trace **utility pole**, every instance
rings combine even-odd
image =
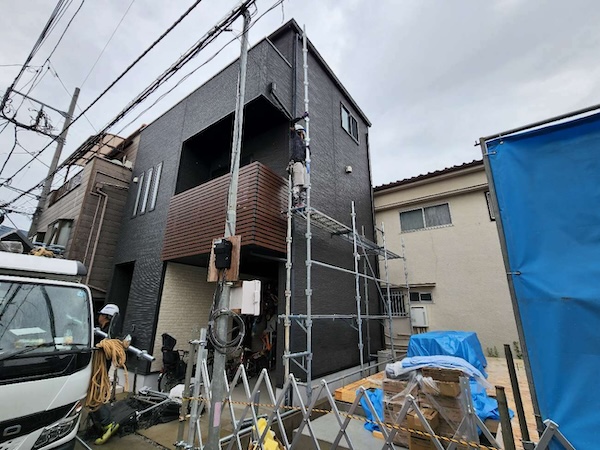
[[[243,117],[246,77],[248,46],[248,33],[250,21],[250,14],[246,7],[243,11],[244,24],[241,45],[240,66],[232,145],[231,168],[231,177],[229,186],[225,230],[225,238],[235,236],[236,220],[237,197],[240,157],[242,142]],[[226,354],[215,351],[213,367],[213,377],[211,387],[211,405],[209,417],[209,433],[207,445],[207,450],[219,450],[219,445],[221,425],[221,420],[226,382],[224,375],[226,359]],[[219,310],[224,311],[229,310],[231,285],[224,283],[219,300]],[[223,315],[217,320],[216,327],[217,335],[223,340],[227,339],[229,322],[227,316]]]
[[[37,233],[37,228],[40,216],[45,206],[47,198],[51,188],[54,176],[66,139],[67,132],[72,120],[80,89],[76,87],[67,113],[65,119],[62,130],[57,140],[57,146],[51,163],[49,167],[48,175],[45,180],[41,194],[34,214],[29,232],[29,238]]]

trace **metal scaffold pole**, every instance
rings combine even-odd
[[[306,365],[306,386],[307,398],[309,402],[312,396],[312,360],[313,356],[312,351],[312,289],[311,282],[312,260],[311,249],[312,245],[311,224],[311,175],[310,177],[311,165],[310,136],[310,118],[307,114],[306,121],[306,181],[306,263],[306,311],[307,317],[305,321],[307,346]],[[309,102],[308,91],[309,87],[308,72],[308,50],[306,32],[304,27],[303,32],[303,61],[304,83],[304,107],[305,113],[309,112]]]
[[[388,255],[387,251],[385,233],[384,224],[382,221],[381,228],[382,239],[384,251],[384,263],[385,271],[386,289],[387,303],[386,301],[388,315],[389,317],[388,323],[388,327],[390,339],[390,347],[392,359],[395,360],[396,357],[394,345],[393,326],[393,319],[391,305],[391,295],[389,277]]]
[[[248,33],[250,22],[250,12],[244,8],[243,13],[244,22],[241,43],[240,68],[239,75],[232,147],[231,166],[231,178],[229,186],[226,222],[224,237],[235,236],[236,222],[237,197],[240,157],[242,142],[243,115],[245,99],[245,92],[248,46]],[[215,350],[214,361],[211,403],[209,418],[209,435],[206,449],[215,450],[219,449],[219,444],[221,424],[221,415],[223,407],[224,395],[227,389],[226,379],[223,375],[225,370],[226,354]],[[230,286],[224,282],[219,300],[218,307],[220,311],[229,311],[230,291]],[[216,322],[216,333],[225,342],[228,332],[229,320],[227,316],[222,316]]]
[[[370,315],[370,311],[369,300],[370,302],[369,293],[369,288],[366,276],[368,275],[367,268],[367,262],[363,260],[363,277],[365,281],[363,282],[365,305],[365,314],[367,317]],[[370,320],[367,320],[366,324],[367,346],[367,354],[369,359],[371,354],[371,338]],[[363,225],[361,232],[363,240],[366,239],[364,228]]]
[[[364,369],[363,335],[362,332],[362,319],[360,287],[360,275],[359,266],[360,256],[358,252],[358,247],[357,243],[358,233],[356,227],[356,219],[355,202],[352,200],[352,209],[351,213],[353,233],[353,248],[355,276],[355,297],[356,301],[357,315],[358,345],[360,362],[361,374]]]
[[[284,379],[288,379],[290,372],[290,334],[291,322],[290,318],[291,312],[291,281],[292,259],[292,184],[291,175],[290,173],[288,183],[289,187],[288,198],[287,223],[286,248],[286,275],[285,298],[284,336],[284,350],[283,354],[284,372]]]
[[[401,255],[403,260],[405,281],[406,289],[406,302],[402,305],[405,309],[405,313],[409,320],[411,334],[415,333],[414,332],[414,328],[412,324],[410,305],[410,290],[409,277],[404,239],[401,237],[401,247],[402,251]]]

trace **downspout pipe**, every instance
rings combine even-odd
[[[99,241],[108,202],[108,194],[102,190],[102,186],[98,186],[96,189],[96,193],[104,198],[102,209],[99,220],[98,229],[94,242],[94,244],[88,268],[88,272],[86,278],[86,285],[89,281],[91,276],[94,263],[95,257],[96,252]]]

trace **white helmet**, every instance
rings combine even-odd
[[[301,131],[305,133],[306,133],[306,131],[304,127],[300,124],[296,123],[298,124],[295,124],[295,130],[296,132]]]
[[[106,316],[111,316],[111,317],[117,314],[119,314],[120,311],[118,306],[114,304],[107,304],[100,310],[99,314],[108,315]]]

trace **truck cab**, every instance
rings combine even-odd
[[[80,281],[87,271],[81,262],[4,252],[0,252],[0,450],[42,450],[56,449],[65,450],[73,448],[83,406],[90,382],[93,340],[93,316],[91,291]]]

